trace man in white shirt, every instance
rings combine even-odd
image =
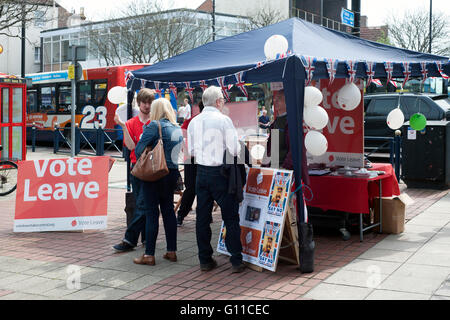
[[[223,164],[225,150],[232,156],[238,156],[240,149],[237,132],[230,118],[221,113],[224,106],[224,99],[221,89],[211,85],[203,93],[202,100],[205,107],[202,112],[191,121],[188,127],[188,145],[190,155],[196,158],[197,170],[196,192],[197,196],[196,221],[196,233],[201,271],[208,271],[214,269],[218,263],[212,258],[213,250],[211,246],[211,233],[210,222],[212,218],[213,201],[216,201],[220,207],[226,230],[225,244],[228,251],[231,255],[232,273],[242,272],[246,267],[242,262],[242,245],[240,240],[239,205],[235,195],[228,193],[228,179],[221,174],[220,170]]]

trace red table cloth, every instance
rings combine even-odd
[[[310,176],[310,186],[312,194],[306,189],[305,194],[306,202],[308,206],[317,207],[323,210],[335,210],[352,213],[369,213],[369,204],[375,198],[380,197],[379,186],[379,180],[381,180],[382,186],[382,197],[390,197],[400,195],[398,183],[391,164],[379,163],[372,163],[373,168],[368,170],[384,171],[386,173],[373,178],[360,178],[341,176],[333,176],[329,175],[319,176]]]

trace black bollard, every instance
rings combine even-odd
[[[36,129],[35,124],[33,121],[32,130],[32,152],[35,152],[36,135]]]
[[[299,226],[300,231],[299,238],[299,249],[300,271],[303,273],[310,273],[314,271],[314,259],[315,243],[313,240],[313,229],[312,224],[308,223],[300,223]]]

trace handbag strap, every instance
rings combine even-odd
[[[161,126],[160,121],[156,122],[158,123],[159,132],[161,143],[162,145],[163,143],[162,134],[162,130]]]

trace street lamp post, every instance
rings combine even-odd
[[[432,0],[430,0],[430,16],[429,21],[430,19],[429,24],[429,53],[431,53],[432,43]]]
[[[212,11],[212,40],[215,41],[216,39],[215,22],[215,0],[213,0]]]
[[[22,4],[22,16],[21,35],[21,77],[24,78],[25,78],[25,31],[26,33],[25,28],[26,27],[25,20],[25,4]]]

